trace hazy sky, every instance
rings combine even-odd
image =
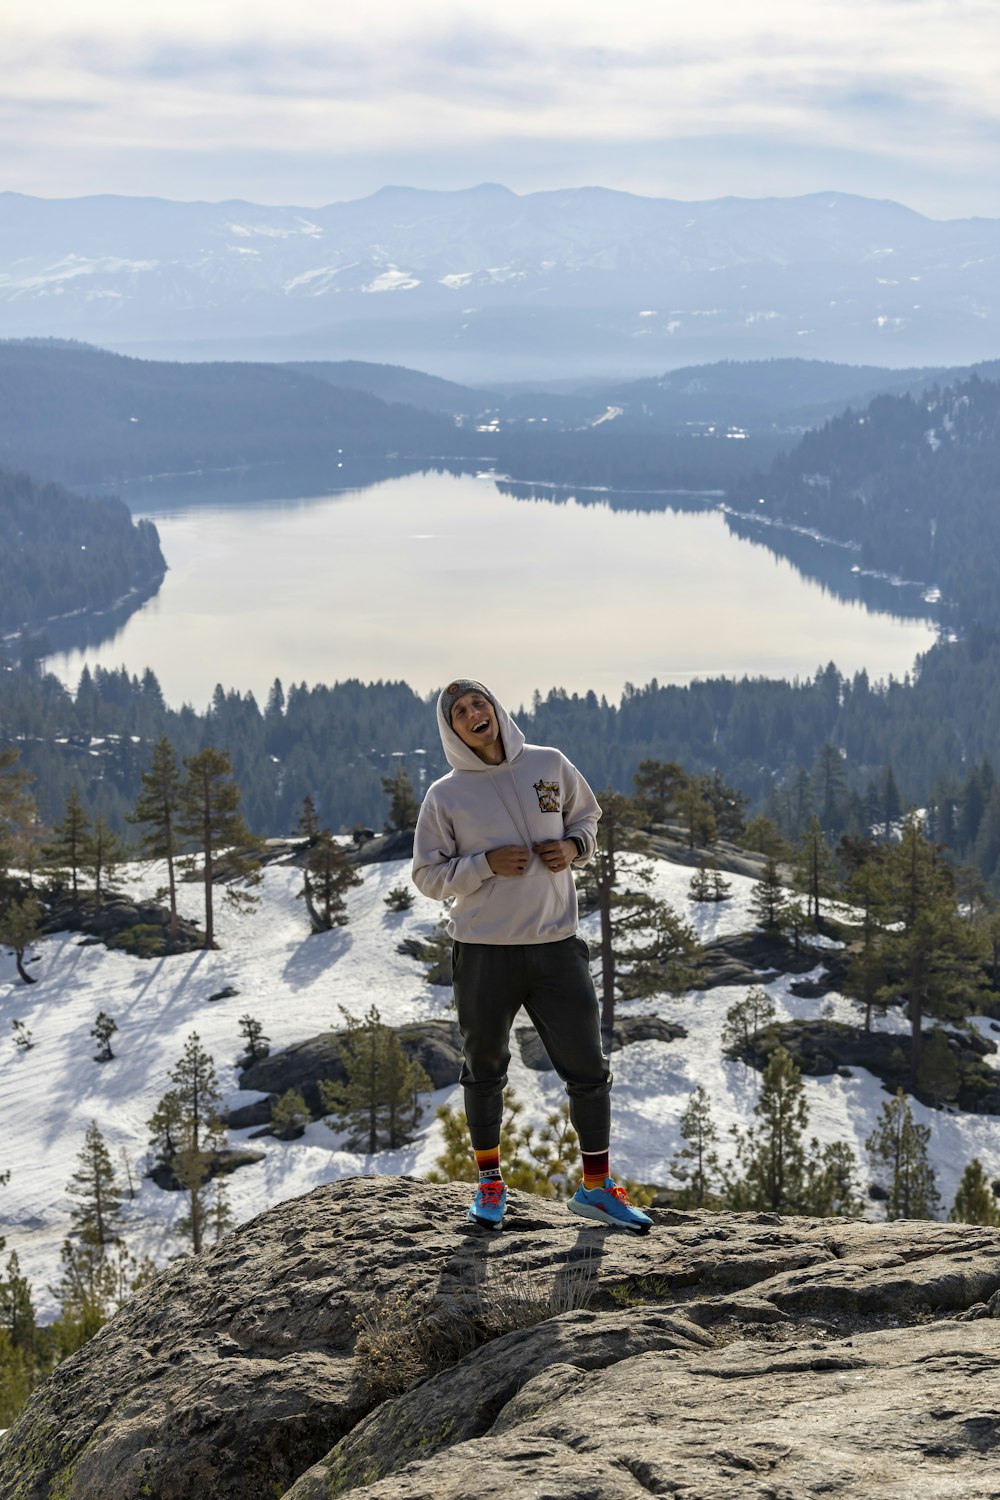
[[[0,187],[51,197],[106,192],[315,205],[366,194],[389,182],[448,188],[499,180],[519,192],[596,183],[643,193],[684,198],[780,195],[831,189],[897,199],[936,217],[1000,213],[1000,2],[987,0],[594,0],[435,0],[431,3],[225,0],[5,0],[0,12],[4,83],[0,107]]]

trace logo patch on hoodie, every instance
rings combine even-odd
[[[539,781],[534,784],[534,789],[538,798],[540,810],[545,813],[554,813],[560,811],[560,789],[558,781]]]

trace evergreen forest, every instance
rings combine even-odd
[[[155,526],[146,520],[134,524],[127,506],[117,498],[84,499],[55,484],[37,484],[25,474],[0,471],[0,631],[11,632],[26,626],[35,627],[55,617],[104,611],[135,590],[152,591],[161,583],[166,567]]]

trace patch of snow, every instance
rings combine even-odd
[[[0,271],[0,289],[9,289],[15,292],[52,291],[58,294],[62,289],[63,284],[82,277],[100,275],[117,275],[125,272],[137,273],[156,269],[161,263],[156,260],[132,260],[111,256],[92,258],[72,254],[39,271],[18,276]]]
[[[366,293],[392,292],[416,288],[421,284],[419,280],[393,266],[383,272],[368,283],[362,286],[361,290]]]

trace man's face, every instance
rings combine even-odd
[[[476,690],[463,695],[455,701],[451,711],[451,724],[458,736],[479,755],[491,759],[501,745],[499,727],[494,708],[489,699]]]

